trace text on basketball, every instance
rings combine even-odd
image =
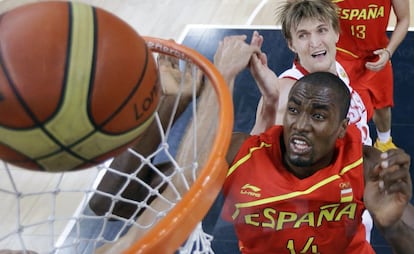
[[[151,110],[151,107],[154,103],[154,99],[158,97],[158,86],[153,86],[153,87],[151,90],[149,95],[142,100],[140,105],[139,105],[136,103],[134,103],[135,120],[139,120],[144,114],[146,112],[149,110]]]

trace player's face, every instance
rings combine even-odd
[[[284,158],[285,164],[290,171],[299,178],[304,178],[311,175],[320,169],[325,167],[331,163],[333,156],[336,139],[344,135],[346,127],[346,120],[339,120],[340,108],[336,103],[334,92],[328,88],[321,88],[311,84],[302,83],[298,86],[294,87],[288,100],[287,109],[284,118],[284,141],[286,148],[286,152]]]
[[[291,39],[288,43],[291,50],[298,54],[301,65],[310,73],[318,71],[328,71],[332,73],[336,73],[335,61],[336,53],[336,44],[339,38],[339,34],[335,31],[330,23],[323,22],[315,18],[315,19],[303,19],[296,28],[294,27],[291,28]]]

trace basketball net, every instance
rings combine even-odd
[[[36,172],[17,168],[4,162],[0,164],[0,198],[2,202],[0,236],[0,254],[5,250],[19,250],[23,253],[91,253],[175,253],[212,253],[211,243],[212,237],[204,232],[201,221],[214,201],[224,180],[227,169],[225,157],[230,141],[233,124],[233,107],[231,97],[223,79],[211,63],[197,52],[172,41],[146,37],[147,44],[158,60],[161,82],[164,93],[162,103],[155,117],[155,121],[145,135],[154,135],[154,142],[159,140],[151,153],[143,155],[139,151],[148,147],[139,141],[137,145],[113,160],[92,168],[73,172],[59,173]],[[124,170],[119,170],[126,162],[125,158],[137,162],[135,166]],[[117,212],[120,203],[127,204],[127,212]],[[104,185],[120,182],[119,186],[107,188]],[[132,192],[128,189],[136,190],[138,197],[130,198]],[[102,199],[106,202],[100,208]]]

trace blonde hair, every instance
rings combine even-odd
[[[286,40],[290,41],[292,39],[291,34],[291,29],[296,28],[302,20],[311,18],[330,23],[335,31],[339,34],[340,28],[338,13],[338,9],[337,5],[330,0],[289,0],[282,5],[276,10],[278,15],[278,20],[281,25],[282,32]]]

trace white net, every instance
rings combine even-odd
[[[210,86],[217,83],[217,73],[207,73],[212,66],[200,66],[197,59],[201,56],[183,51],[185,47],[174,43],[150,38],[146,39],[158,61],[162,86],[164,92],[163,99],[153,123],[138,144],[114,159],[96,167],[80,171],[61,173],[36,172],[18,168],[3,162],[0,166],[0,198],[2,202],[0,236],[0,253],[7,253],[6,250],[15,250],[24,253],[113,253],[119,253],[131,246],[139,239],[133,252],[146,253],[156,250],[160,253],[170,252],[176,249],[181,253],[213,253],[210,244],[212,237],[203,231],[200,221],[215,198],[224,179],[225,171],[224,155],[229,143],[232,126],[232,110],[230,96],[224,87]]]

